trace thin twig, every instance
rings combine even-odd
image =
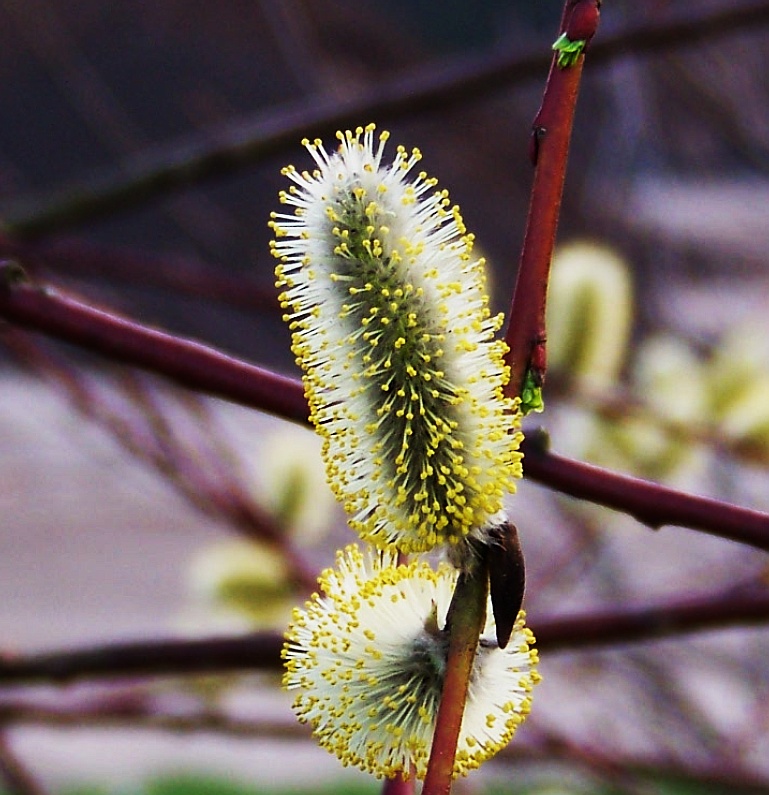
[[[534,386],[540,387],[545,378],[545,312],[550,266],[557,230],[574,116],[585,55],[580,55],[574,64],[567,67],[559,66],[559,56],[553,57],[541,105],[532,125],[531,154],[535,169],[523,245],[515,288],[508,317],[508,326],[505,338],[509,348],[505,358],[511,373],[506,392],[513,397],[522,395],[527,374],[531,372]],[[597,0],[567,0],[559,33],[565,34],[568,19],[586,8],[593,12],[594,24],[579,36],[590,42],[598,25]]]
[[[666,525],[686,527],[769,551],[769,515],[759,511],[743,508],[715,499],[687,494],[660,484],[607,470],[603,468],[561,456],[547,450],[540,434],[531,433],[522,445],[525,458],[525,476],[561,493],[605,506],[630,515],[643,524],[656,529]]]
[[[51,288],[42,288],[23,281],[12,284],[19,272],[15,264],[0,265],[0,280],[6,284],[0,291],[0,314],[11,321],[28,328],[33,328],[55,338],[71,342],[120,362],[135,365],[149,371],[158,373],[189,387],[200,388],[200,376],[204,373],[212,388],[203,391],[294,420],[306,421],[308,413],[302,388],[293,380],[227,355],[210,347],[151,328],[92,305],[86,304],[71,296]]]
[[[415,779],[413,776],[406,780],[402,774],[398,774],[391,778],[385,779],[382,785],[382,795],[414,795],[415,789]]]
[[[35,725],[61,729],[98,728],[124,728],[171,732],[179,734],[210,733],[238,738],[254,738],[268,736],[272,739],[293,739],[307,736],[308,730],[293,721],[289,722],[237,717],[226,713],[207,711],[180,714],[149,710],[123,712],[117,709],[41,705],[20,700],[11,700],[0,703],[0,724]],[[657,781],[664,780],[721,788],[740,795],[758,792],[765,793],[769,782],[758,776],[721,759],[715,760],[708,766],[678,762],[674,767],[670,762],[644,756],[615,755],[596,748],[577,745],[549,733],[541,742],[515,742],[502,751],[495,761],[498,768],[508,761],[514,762],[519,775],[521,762],[551,761],[558,759],[583,766],[599,775],[610,773],[628,773]],[[393,789],[388,789],[388,795],[409,795],[413,790],[413,778],[404,783],[401,778]],[[24,790],[23,795],[40,795],[40,791]]]
[[[0,656],[0,686],[27,685],[36,683],[65,684],[81,679],[116,678],[276,670],[281,667],[280,652],[284,642],[282,634],[275,632],[260,632],[245,636],[149,640],[38,654]],[[769,622],[769,589],[757,586],[737,593],[723,592],[696,599],[687,598],[654,605],[640,606],[553,618],[542,617],[530,612],[529,618],[537,639],[537,647],[551,654],[560,651],[594,648],[622,643],[640,643],[739,626],[761,626]]]
[[[675,599],[660,605],[627,607],[622,609],[599,611],[580,616],[568,616],[539,620],[534,612],[529,614],[529,622],[535,631],[538,647],[549,652],[600,645],[644,642],[726,627],[761,625],[769,620],[769,588],[755,586],[736,593],[729,590],[706,597]]]
[[[427,770],[422,791],[423,795],[448,795],[453,780],[458,740],[463,720],[467,698],[480,636],[485,622],[488,591],[488,568],[485,560],[473,573],[462,572],[459,576],[446,621],[446,629],[449,634],[448,649],[440,703],[435,721],[435,728]]]
[[[181,714],[145,710],[125,712],[116,709],[50,706],[14,700],[0,703],[0,724],[37,725],[58,729],[102,728],[124,728],[171,732],[177,734],[212,733],[237,738],[255,738],[268,736],[272,739],[294,739],[307,736],[308,730],[294,722],[241,718],[221,712],[206,711]],[[682,762],[675,764],[650,757],[611,754],[596,748],[577,745],[558,736],[547,735],[541,743],[517,742],[504,749],[495,761],[498,768],[508,761],[514,762],[519,775],[521,762],[551,761],[558,759],[581,765],[599,775],[628,773],[657,781],[664,780],[721,788],[740,795],[765,792],[769,785],[762,777],[719,759],[706,766]],[[401,778],[393,788],[387,790],[388,795],[409,795],[413,790],[413,778],[404,783]],[[27,790],[22,795],[40,795],[40,791]]]
[[[476,100],[503,87],[509,87],[541,75],[550,66],[550,56],[539,49],[527,55],[511,55],[509,46],[503,52],[473,59],[463,59],[442,67],[431,67],[379,85],[364,96],[341,102],[325,97],[302,100],[289,107],[223,127],[207,135],[176,142],[161,149],[147,151],[126,166],[125,171],[91,179],[5,211],[4,231],[15,236],[32,236],[48,233],[121,211],[209,178],[226,175],[265,157],[290,150],[309,131],[320,136],[373,119],[390,119]],[[642,54],[722,36],[741,29],[751,29],[769,23],[769,3],[762,2],[743,7],[720,9],[695,18],[644,23],[605,38],[591,47],[591,61],[597,63],[634,54]]]
[[[28,683],[38,681],[63,684],[79,679],[200,674],[234,671],[244,672],[277,669],[281,666],[280,651],[283,645],[283,635],[276,632],[261,632],[248,635],[194,639],[170,639],[142,641],[26,656],[7,655],[0,658],[0,684]]]

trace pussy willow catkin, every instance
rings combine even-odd
[[[466,231],[460,212],[433,178],[413,171],[422,154],[398,146],[391,164],[382,163],[388,133],[375,137],[373,125],[339,134],[339,150],[328,153],[319,140],[303,142],[317,165],[312,173],[288,167],[283,172],[293,183],[279,197],[294,213],[273,213],[270,224],[276,236],[271,249],[280,262],[276,269],[281,304],[292,333],[292,348],[303,371],[312,420],[324,440],[323,454],[330,483],[361,536],[378,547],[421,553],[443,543],[454,545],[471,535],[483,538],[484,528],[497,520],[505,496],[521,473],[517,405],[501,393],[509,374],[503,360],[505,344],[495,339],[502,318],[489,315],[483,259],[473,257],[473,236]]]
[[[319,743],[342,761],[380,777],[414,773],[420,779],[426,774],[447,664],[448,638],[444,628],[458,572],[446,563],[435,569],[421,559],[397,567],[397,555],[360,550],[353,544],[337,554],[336,567],[321,574],[319,592],[293,614],[282,655],[286,666],[283,684],[294,696],[293,707],[302,722],[309,722]],[[507,745],[530,711],[532,690],[540,680],[537,669],[538,657],[531,631],[524,626],[525,614],[519,612],[508,647],[503,650],[496,645],[494,624],[490,608],[475,655],[452,775],[466,775]]]

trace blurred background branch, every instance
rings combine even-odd
[[[8,210],[3,228],[11,235],[24,237],[50,233],[141,204],[179,188],[231,173],[263,159],[292,151],[308,130],[330,137],[335,130],[358,126],[363,118],[388,121],[403,116],[475,100],[495,90],[537,77],[550,65],[551,54],[538,48],[524,55],[505,46],[504,52],[436,68],[423,68],[419,73],[376,87],[373,92],[359,98],[319,97],[313,104],[303,101],[280,112],[215,129],[198,139],[179,141],[158,151],[147,151],[124,168],[126,173],[116,176],[95,177],[86,183],[67,186],[50,197],[39,200],[20,200],[20,208]],[[695,45],[704,40],[721,37],[737,30],[769,24],[769,4],[763,2],[741,7],[716,9],[693,18],[646,22],[613,35],[604,36],[591,47],[591,63],[664,49]]]

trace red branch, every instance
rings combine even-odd
[[[24,698],[0,697],[0,725],[35,725],[50,728],[123,728],[173,732],[175,734],[200,733],[213,733],[235,737],[254,738],[268,736],[272,738],[305,739],[309,732],[297,722],[278,718],[244,717],[236,716],[204,702],[196,709],[179,710],[178,705],[163,703],[162,699],[152,699],[144,696],[140,689],[130,687],[125,690],[117,687],[96,698],[74,698],[69,694],[42,699],[28,696]]]
[[[40,682],[63,684],[82,679],[135,677],[274,670],[281,668],[280,651],[285,640],[278,632],[261,632],[245,636],[142,641],[31,655],[0,654],[0,686],[27,685]],[[756,586],[738,591],[725,591],[704,597],[673,600],[657,605],[635,606],[578,615],[539,618],[530,611],[529,621],[536,635],[538,648],[551,654],[560,651],[596,648],[621,643],[641,643],[666,638],[680,638],[681,634],[716,630],[738,626],[760,626],[769,621],[769,589]]]
[[[72,343],[115,360],[163,375],[181,384],[239,403],[255,407],[295,421],[306,421],[308,412],[301,385],[291,379],[237,359],[210,347],[157,330],[88,304],[55,289],[38,287],[25,280],[14,263],[0,264],[0,279],[6,286],[0,288],[0,315],[21,326],[38,330],[49,336]]]
[[[307,423],[308,409],[300,382],[234,358],[214,348],[159,331],[90,305],[51,289],[42,289],[18,278],[18,266],[8,263],[0,266],[0,316],[22,326],[101,354],[115,361],[130,364],[167,377],[196,390],[301,423]],[[657,527],[667,524],[688,527],[769,551],[769,515],[716,500],[689,495],[655,484],[554,455],[535,436],[523,442],[526,477],[567,494],[629,513],[650,526]]]
[[[764,550],[769,552],[769,514],[741,507],[710,498],[687,494],[660,484],[609,471],[600,467],[570,459],[547,451],[536,434],[532,434],[523,442],[525,476],[561,493],[608,507],[629,514],[644,524],[656,529],[666,525],[688,527]]]
[[[281,667],[280,653],[284,640],[281,633],[261,632],[253,635],[196,639],[167,639],[108,644],[104,646],[26,656],[8,654],[0,657],[0,684],[28,683],[37,681],[66,684],[77,679],[175,675],[235,671],[275,670]]]
[[[514,293],[509,313],[506,340],[509,350],[505,360],[512,371],[506,391],[511,397],[521,395],[527,371],[532,370],[536,385],[541,385],[545,372],[545,310],[551,258],[555,243],[574,115],[584,59],[581,55],[575,64],[566,68],[559,66],[557,57],[553,57],[541,106],[532,125],[531,154],[535,170],[523,246]],[[579,39],[591,40],[598,23],[596,0],[567,0],[560,31],[564,32],[573,18],[580,12],[592,12],[592,30],[580,31]]]
[[[737,626],[755,626],[764,624],[769,618],[769,590],[761,585],[737,591],[733,589],[705,597],[672,600],[662,605],[631,606],[618,610],[597,611],[589,614],[538,619],[535,612],[529,611],[528,622],[535,632],[538,647],[549,652],[613,644],[647,642],[651,640],[676,637],[683,633],[690,633]]]
[[[486,615],[488,573],[485,565],[471,574],[463,573],[459,576],[446,621],[449,638],[442,694],[435,721],[435,726],[430,755],[421,795],[449,795],[453,779],[458,740],[461,730],[473,667],[478,647],[478,639],[482,633]]]
[[[414,795],[415,789],[415,781],[414,777],[407,779],[399,774],[392,778],[385,779],[382,785],[382,795]]]

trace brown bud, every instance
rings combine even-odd
[[[497,642],[500,648],[504,649],[508,643],[523,600],[525,584],[525,565],[516,527],[511,522],[505,522],[492,530],[488,553],[490,595],[496,627]]]

